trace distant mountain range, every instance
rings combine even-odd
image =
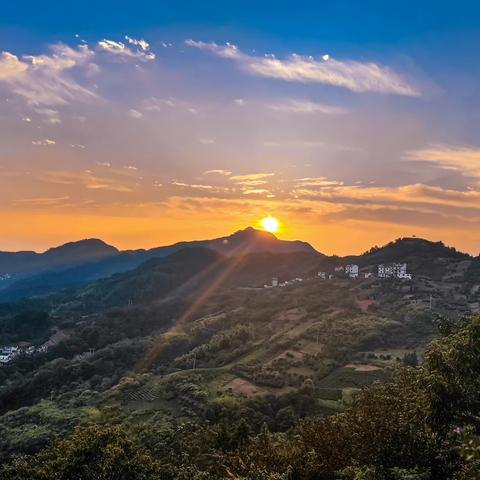
[[[96,292],[94,296],[103,295],[107,297],[129,296],[138,300],[143,296],[151,298],[167,293],[201,272],[208,264],[215,265],[208,274],[212,278],[236,258],[242,257],[241,261],[236,260],[235,274],[227,280],[239,285],[253,284],[258,285],[271,280],[272,276],[314,275],[318,270],[333,271],[334,266],[355,263],[363,270],[374,270],[379,263],[404,262],[409,263],[409,271],[439,279],[445,272],[445,261],[469,262],[465,278],[476,277],[480,267],[480,260],[446,246],[441,242],[433,242],[418,238],[401,238],[382,247],[374,247],[362,255],[342,257],[327,256],[318,252],[307,242],[279,240],[274,234],[248,227],[229,236],[208,240],[185,242],[144,250],[121,251],[97,239],[81,240],[50,249],[43,253],[27,252],[0,252],[0,300],[9,301],[36,295],[43,295],[67,288],[77,287],[106,279],[95,284]],[[142,291],[137,291],[140,284]],[[148,286],[155,283],[155,287]]]
[[[119,273],[134,269],[143,263],[153,258],[162,258],[186,248],[207,248],[226,256],[241,256],[253,253],[281,253],[306,252],[321,256],[310,244],[305,242],[280,240],[270,233],[249,227],[228,236],[209,240],[182,242],[167,246],[158,247],[147,250],[142,249],[126,251],[121,251],[97,239],[90,239],[73,242],[48,250],[44,253],[28,252],[0,252],[0,276],[9,275],[0,284],[0,300],[11,300],[27,296],[44,294],[64,288],[77,286]]]

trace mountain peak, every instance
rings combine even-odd
[[[278,239],[273,233],[258,229],[251,226],[245,228],[237,231],[225,238],[268,238],[278,240]]]
[[[73,254],[90,254],[94,256],[98,255],[103,256],[110,254],[116,254],[119,252],[117,248],[107,244],[102,239],[90,238],[88,239],[84,239],[77,241],[69,242],[59,246],[48,249],[44,254],[45,255]]]

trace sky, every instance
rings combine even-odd
[[[0,24],[0,250],[40,250],[72,240],[96,237],[123,249],[152,247],[177,241],[219,237],[250,225],[257,226],[261,218],[269,214],[281,219],[280,239],[304,239],[326,254],[356,254],[399,237],[414,235],[444,242],[476,255],[480,252],[480,58],[480,7],[476,1],[267,1],[218,2],[174,1],[112,2],[26,1],[3,4]]]

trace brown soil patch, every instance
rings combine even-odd
[[[259,392],[256,386],[248,381],[237,377],[231,381],[225,386],[225,390],[231,389],[234,394],[244,395],[249,398]]]
[[[360,372],[367,372],[381,370],[381,368],[377,366],[369,364],[356,364],[350,363],[345,366],[345,368],[350,368]]]
[[[287,350],[281,354],[277,357],[276,356],[277,359],[284,358],[289,358],[300,359],[304,357],[306,355],[305,352],[293,350]]]
[[[371,304],[375,303],[374,300],[364,299],[366,300],[356,300],[356,303],[359,308],[364,312],[366,312]]]

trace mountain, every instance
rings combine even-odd
[[[86,239],[75,242],[71,242],[58,247],[52,248],[43,253],[29,252],[0,252],[0,275],[10,274],[11,275],[39,273],[39,272],[56,268],[65,268],[69,266],[86,262],[90,262],[117,255],[119,252],[116,248],[107,244],[101,240],[95,239]]]
[[[89,311],[97,309],[132,304],[142,304],[146,302],[171,300],[177,298],[184,299],[191,295],[212,287],[216,290],[234,287],[262,287],[266,283],[271,284],[273,276],[285,279],[290,279],[305,275],[313,276],[324,262],[329,262],[325,257],[315,252],[304,252],[278,253],[264,252],[250,253],[240,256],[226,256],[203,246],[194,246],[185,248],[166,257],[160,258],[152,258],[133,270],[99,280],[80,289],[76,297]]]
[[[251,251],[244,254],[231,254],[235,247],[247,252],[252,244],[259,249],[269,242],[277,245],[270,235],[259,236],[249,230],[210,244],[227,250],[223,253],[203,245],[166,247],[150,259],[150,251],[122,252],[112,258],[118,262],[145,260],[140,265],[121,273],[51,295],[0,305],[0,346],[19,345],[33,349],[31,354],[17,356],[0,368],[0,463],[14,454],[31,452],[72,430],[74,426],[107,418],[130,425],[154,427],[152,432],[177,431],[178,422],[224,427],[237,417],[248,419],[256,431],[266,424],[274,431],[288,430],[297,418],[315,415],[331,415],[349,408],[363,386],[390,378],[401,364],[412,366],[422,362],[426,344],[436,336],[439,316],[455,326],[464,315],[480,309],[480,268],[477,260],[439,243],[405,237],[357,256],[331,257],[307,250],[289,252]],[[348,278],[334,267],[355,262],[365,271],[374,271],[378,263],[406,262],[413,279]],[[282,284],[277,288],[263,288],[275,275]],[[317,276],[317,271],[334,272],[335,278],[328,280]],[[85,264],[72,270],[87,273]],[[110,265],[110,258],[93,264]]]
[[[162,258],[186,248],[197,247],[208,248],[227,256],[244,255],[248,253],[268,252],[275,253],[302,252],[318,253],[312,246],[305,242],[280,240],[273,234],[248,227],[229,236],[208,240],[185,242],[144,250],[119,251],[99,240],[87,240],[71,243],[49,250],[41,255],[34,252],[0,253],[0,275],[8,273],[11,277],[0,283],[0,300],[6,301],[33,295],[41,295],[68,287],[74,287],[119,273],[132,270],[151,258]]]
[[[435,242],[420,238],[412,237],[404,237],[391,242],[382,247],[374,247],[360,256],[349,256],[342,259],[342,264],[351,263],[355,263],[365,270],[376,271],[378,264],[401,263],[406,263],[409,272],[415,275],[424,275],[439,280],[451,270],[455,270],[458,268],[463,271],[473,259],[470,255],[458,251],[454,248],[446,246],[443,242]]]
[[[149,252],[163,252],[165,248],[179,249],[187,247],[204,247],[209,248],[225,255],[243,255],[256,252],[287,253],[301,251],[313,253],[317,251],[309,244],[301,241],[288,241],[280,240],[273,234],[268,232],[255,229],[252,226],[236,232],[231,235],[211,240],[196,241],[190,242],[180,242],[170,247],[160,247],[160,249],[154,249]]]

